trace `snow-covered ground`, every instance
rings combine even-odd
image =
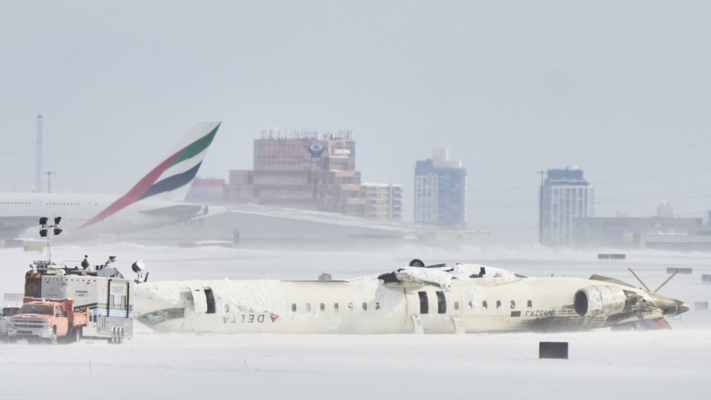
[[[134,338],[119,347],[98,342],[51,346],[0,343],[0,398],[93,398],[159,399],[232,398],[339,398],[350,399],[393,398],[519,399],[524,398],[705,398],[711,373],[711,311],[694,311],[694,302],[711,301],[711,285],[701,285],[701,273],[711,273],[711,255],[702,253],[681,253],[646,251],[629,252],[627,261],[597,261],[597,252],[553,251],[543,248],[473,248],[443,249],[408,246],[390,250],[328,251],[206,248],[181,249],[119,245],[85,248],[69,246],[54,248],[54,258],[80,260],[86,253],[95,264],[103,261],[110,255],[118,255],[117,267],[130,276],[130,263],[139,258],[145,260],[153,280],[270,278],[275,279],[314,279],[322,272],[330,272],[336,280],[391,271],[417,257],[429,263],[474,262],[508,269],[530,276],[561,275],[587,277],[595,273],[636,283],[626,267],[632,267],[653,290],[667,277],[666,267],[693,267],[692,275],[679,275],[660,292],[692,304],[692,311],[671,322],[673,331],[631,332],[600,331],[564,334],[439,335],[395,335],[373,336],[331,335],[160,335],[141,327]],[[0,292],[12,293],[21,292],[23,275],[32,259],[39,258],[20,249],[0,249]],[[538,360],[539,341],[566,341],[570,343],[570,360]]]

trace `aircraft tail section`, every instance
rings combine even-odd
[[[156,196],[173,201],[183,201],[186,196],[192,182],[196,175],[209,147],[212,142],[221,123],[220,121],[198,122],[190,128],[173,147],[164,158],[163,162],[153,169],[144,179],[158,175],[150,185],[144,184],[145,191],[138,200]]]
[[[221,121],[209,121],[194,124],[179,140],[157,166],[156,166],[125,194],[82,226],[86,227],[104,219],[133,203],[148,198],[157,198],[179,202],[184,200],[192,182],[196,176],[203,160],[220,126]]]

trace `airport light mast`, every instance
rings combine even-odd
[[[61,222],[61,217],[54,217],[54,225],[48,224],[49,219],[46,217],[41,217],[39,221],[40,225],[40,229],[39,232],[41,237],[46,237],[47,243],[47,255],[48,253],[47,265],[49,265],[51,261],[51,232],[55,236],[59,235],[63,230],[59,226],[60,220]]]
[[[42,165],[43,157],[42,153],[43,139],[43,119],[42,115],[38,115],[37,118],[36,145],[36,171],[34,192],[37,193],[41,192],[41,185]]]

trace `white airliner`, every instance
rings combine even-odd
[[[174,332],[253,333],[445,333],[539,331],[572,331],[607,327],[630,328],[640,325],[668,326],[664,318],[688,311],[688,304],[637,288],[618,280],[594,275],[589,279],[560,277],[528,278],[497,268],[466,264],[426,267],[414,260],[412,265],[387,274],[346,281],[311,281],[237,280],[140,283],[134,290],[134,309],[141,321],[156,331]]]
[[[202,205],[182,203],[216,133],[221,121],[197,122],[186,132],[161,161],[123,196],[95,194],[21,193],[0,193],[0,238],[5,239],[16,237],[29,228],[38,226],[39,217],[62,217],[61,226],[65,232],[62,237],[70,239],[90,239],[97,238],[102,234],[121,234],[165,225],[188,219],[201,211]]]

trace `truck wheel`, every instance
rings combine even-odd
[[[81,329],[82,328],[78,327],[74,329],[72,333],[73,333],[72,341],[76,343],[80,343],[81,342],[82,334]]]
[[[57,339],[56,328],[55,326],[52,331],[52,334],[48,340],[48,343],[51,344],[55,344],[57,343]]]

